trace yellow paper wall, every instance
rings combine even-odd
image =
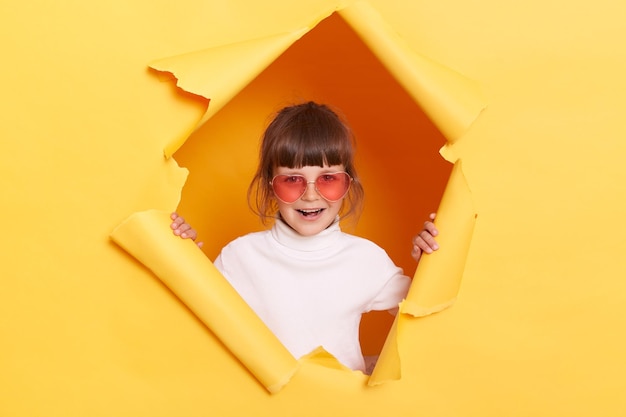
[[[459,159],[478,215],[457,301],[452,308],[418,320],[402,316],[398,345],[402,379],[370,388],[361,375],[305,362],[281,392],[271,395],[155,276],[108,239],[111,231],[132,213],[150,209],[172,211],[179,203],[202,228],[209,253],[253,224],[239,189],[219,198],[185,154],[214,145],[212,160],[223,164],[222,176],[233,175],[235,185],[249,177],[256,149],[217,139],[229,125],[251,133],[261,128],[266,114],[280,104],[259,99],[269,97],[263,79],[281,78],[279,59],[195,133],[172,159],[163,159],[163,150],[192,131],[205,114],[206,100],[178,90],[146,66],[159,60],[235,42],[294,33],[300,36],[336,8],[355,26],[348,10],[352,2],[319,1],[295,2],[206,1],[184,0],[175,4],[142,1],[94,3],[3,2],[0,6],[3,45],[0,179],[5,225],[1,243],[0,316],[0,416],[171,415],[437,415],[442,416],[623,415],[626,411],[623,395],[625,302],[625,169],[623,164],[626,51],[623,47],[625,6],[610,0],[578,5],[558,0],[526,2],[516,7],[489,0],[478,5],[457,1],[423,2],[367,1],[409,50],[478,83],[488,106],[466,130],[454,125],[443,133],[456,142],[442,152],[451,161]],[[407,269],[411,267],[406,240],[432,206],[433,199],[418,208],[376,198],[375,177],[402,160],[410,201],[417,201],[427,183],[439,183],[428,193],[437,200],[448,174],[431,180],[409,138],[384,143],[401,151],[383,153],[373,139],[359,147],[363,177],[373,189],[359,232],[377,239]],[[285,101],[301,92],[327,98],[319,83],[289,72]],[[447,174],[452,166],[434,155],[445,140],[433,130],[426,137],[430,162]],[[367,106],[344,103],[333,93],[355,124]],[[225,208],[241,210],[242,222],[224,222]],[[421,118],[406,100],[400,110]],[[184,189],[186,174],[175,161],[192,169]],[[379,166],[371,167],[373,156],[385,156]],[[300,52],[296,43],[283,57]],[[368,29],[355,27],[364,38]]]

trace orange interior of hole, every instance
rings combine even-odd
[[[205,244],[203,250],[213,260],[224,245],[238,236],[264,228],[248,207],[246,198],[248,185],[256,167],[259,138],[272,113],[285,105],[307,100],[327,103],[340,110],[354,130],[357,140],[357,165],[366,193],[365,208],[357,226],[344,225],[344,230],[372,240],[384,248],[407,275],[412,276],[415,270],[415,263],[410,255],[412,237],[421,227],[428,213],[437,209],[452,166],[441,158],[438,151],[446,140],[417,105],[341,17],[335,14],[326,19],[290,48],[191,137],[174,156],[180,165],[189,168],[190,174],[178,209],[198,231]],[[364,354],[379,353],[393,317],[385,312],[369,313],[364,317],[361,333]]]

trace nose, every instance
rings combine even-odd
[[[301,198],[306,201],[313,201],[319,199],[320,196],[317,190],[315,185],[315,181],[308,181],[306,184],[306,188],[304,193]]]

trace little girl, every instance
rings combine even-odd
[[[235,289],[293,355],[298,358],[321,346],[350,369],[365,371],[365,365],[359,342],[359,326],[362,314],[372,310],[394,310],[406,295],[411,281],[384,251],[371,241],[342,232],[339,225],[339,216],[357,215],[363,199],[363,190],[354,166],[354,152],[351,131],[330,108],[310,102],[283,108],[266,129],[262,140],[259,166],[250,186],[248,196],[251,206],[265,223],[273,221],[271,229],[246,235],[236,239],[224,247],[214,263]],[[435,239],[437,231],[432,221],[427,221],[422,231],[413,240],[413,256],[417,261],[423,251],[429,253],[438,248]],[[197,234],[181,217],[173,212],[171,227],[176,235],[196,240]]]

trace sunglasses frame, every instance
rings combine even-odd
[[[345,171],[339,171],[335,172],[332,172],[320,174],[314,181],[307,181],[307,179],[304,175],[298,174],[294,174],[290,175],[286,174],[280,174],[276,175],[271,179],[269,183],[272,189],[274,196],[279,200],[284,203],[289,204],[293,204],[305,194],[308,188],[308,184],[314,184],[315,191],[325,200],[332,203],[339,201],[345,197],[349,191],[352,183],[354,179]],[[331,200],[325,197],[322,192],[318,189],[317,184],[317,180],[321,177],[325,175],[334,175],[336,174],[345,174],[349,179],[348,185],[345,192],[338,198],[334,200]],[[278,177],[299,177],[303,178],[306,182],[305,186],[301,194],[294,200],[290,202],[284,200],[279,197],[274,187],[274,180]]]

